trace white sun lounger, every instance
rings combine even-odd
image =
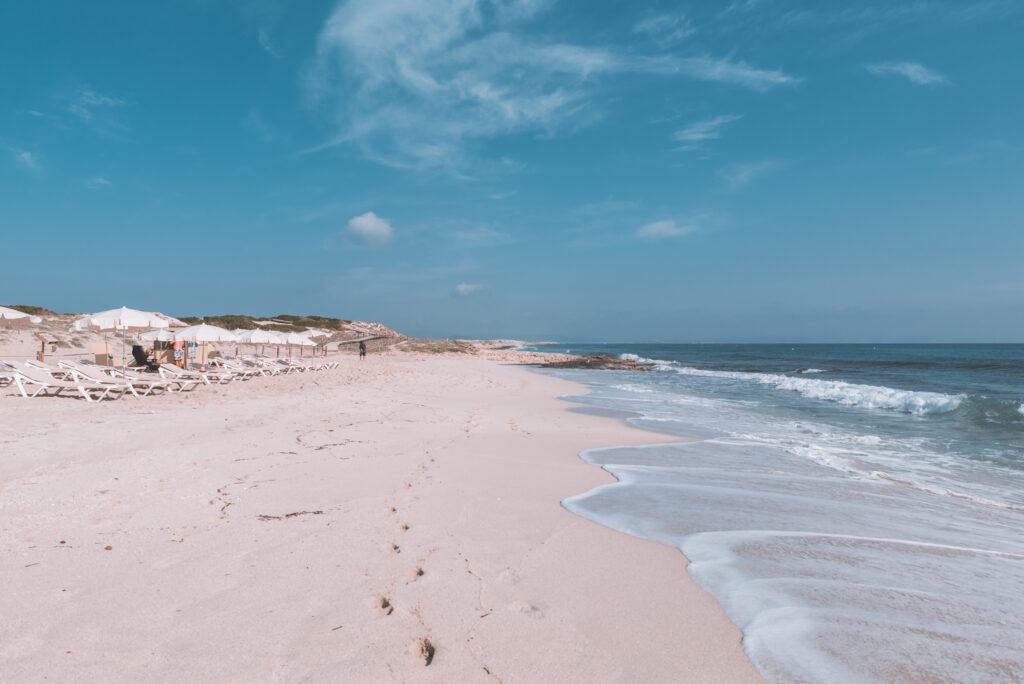
[[[60,362],[61,367],[73,374],[73,380],[85,380],[97,384],[106,384],[125,388],[136,397],[147,396],[155,389],[167,389],[166,383],[161,381],[153,382],[137,382],[115,377],[106,373],[101,366],[78,365],[64,361]],[[141,396],[138,390],[143,390]]]
[[[75,391],[88,401],[99,401],[108,397],[121,398],[127,390],[127,385],[102,384],[77,380],[65,380],[56,378],[48,372],[33,365],[24,364],[18,367],[14,375],[14,381],[23,397],[32,398],[41,395],[58,396],[64,391]],[[36,391],[29,391],[34,387]]]
[[[3,362],[0,362],[0,387],[9,385],[14,382],[14,374],[17,369]]]
[[[209,377],[202,373],[189,371],[170,364],[162,364],[158,367],[158,371],[162,378],[169,379],[190,380],[204,383],[208,385],[212,384]],[[218,384],[221,384],[218,378]]]
[[[168,392],[193,390],[201,383],[201,379],[183,378],[169,378],[162,376],[150,375],[146,375],[134,371],[130,369],[123,369],[119,367],[114,367],[111,371],[115,376],[124,378],[130,382],[141,382],[146,383],[159,382],[165,384]],[[171,386],[176,385],[177,389]]]
[[[215,384],[225,384],[235,379],[235,375],[227,372],[207,371],[189,370],[183,369],[171,364],[161,364],[159,367],[159,372],[162,377],[185,378],[195,380],[199,380],[208,385]]]
[[[211,364],[228,372],[235,374],[243,379],[248,379],[252,377],[265,374],[261,369],[250,366],[242,365],[244,364],[223,357],[219,357],[211,360]]]

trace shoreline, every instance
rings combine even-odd
[[[586,386],[492,361],[397,354],[371,357],[365,365],[348,356],[337,374],[302,375],[199,390],[194,397],[176,395],[87,406],[78,400],[4,398],[4,423],[22,426],[0,471],[4,492],[3,573],[21,592],[4,597],[3,667],[12,679],[65,678],[158,679],[187,677],[201,681],[329,679],[341,672],[354,681],[518,681],[761,680],[741,648],[741,634],[717,603],[689,578],[679,549],[614,531],[564,509],[560,501],[616,479],[578,456],[590,448],[664,441],[663,435],[573,410],[574,403],[558,398]],[[429,667],[417,662],[416,639],[428,638],[436,652]],[[111,423],[121,428],[114,443],[108,437]]]

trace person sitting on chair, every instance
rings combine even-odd
[[[138,365],[146,368],[147,371],[155,372],[158,370],[158,366],[150,361],[141,345],[132,345],[132,355]]]

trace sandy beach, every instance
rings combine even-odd
[[[90,404],[74,398],[23,399],[10,388],[0,390],[3,579],[0,666],[5,681],[405,681],[468,682],[759,681],[740,644],[741,634],[713,599],[689,579],[679,550],[612,531],[562,509],[560,500],[614,479],[577,456],[585,448],[662,440],[614,419],[580,413],[556,396],[582,392],[583,388],[507,362],[493,359],[401,353],[367,358],[339,354],[340,369],[202,387],[195,392]]]

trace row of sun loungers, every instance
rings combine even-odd
[[[284,359],[259,356],[248,357],[211,359],[211,368],[203,369],[196,364],[189,364],[188,370],[169,364],[161,364],[155,373],[144,373],[138,368],[105,367],[86,360],[75,362],[63,360],[55,366],[36,361],[14,362],[0,361],[0,386],[15,384],[23,397],[57,396],[63,393],[79,395],[89,402],[123,397],[127,392],[136,397],[147,396],[155,392],[190,392],[200,385],[224,384],[238,380],[246,380],[256,377],[329,369],[338,367],[339,362],[322,359]]]

